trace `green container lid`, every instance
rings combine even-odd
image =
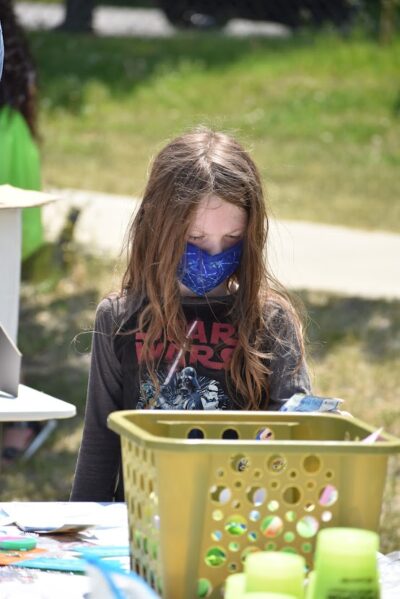
[[[242,599],[296,599],[295,596],[286,594],[264,592],[266,593],[260,592],[250,592],[243,595],[242,594]]]
[[[317,541],[315,561],[315,570],[318,572],[320,568],[330,568],[333,563],[335,569],[339,568],[345,571],[349,569],[353,571],[362,571],[376,568],[376,555],[379,545],[379,540],[378,536],[375,532],[367,530],[352,528],[341,528],[335,527],[321,530],[318,536]]]
[[[30,550],[36,548],[36,543],[37,545],[36,539],[30,537],[26,537],[20,536],[22,537],[0,537],[0,550],[6,550],[25,551]]]
[[[305,561],[302,556],[284,552],[275,552],[270,551],[254,553],[248,556],[245,563],[246,585],[246,592],[271,593],[279,593],[288,594],[296,598],[301,599],[304,595],[304,583]]]
[[[329,599],[335,592],[335,596],[367,596],[373,599],[379,599],[379,585],[377,563],[377,552],[379,544],[378,535],[374,532],[367,530],[352,528],[331,528],[322,530],[318,535],[315,556],[314,575],[307,595],[308,599]]]
[[[242,599],[245,592],[245,588],[246,580],[244,573],[236,573],[227,577],[225,584],[224,599]]]

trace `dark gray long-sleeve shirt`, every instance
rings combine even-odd
[[[109,298],[102,301],[97,309],[93,339],[84,428],[71,497],[75,501],[107,501],[124,499],[122,483],[119,479],[121,458],[119,436],[107,428],[107,417],[111,412],[124,409],[152,408],[161,409],[241,409],[236,397],[232,398],[226,382],[227,365],[237,341],[236,332],[230,321],[228,312],[232,305],[232,295],[221,298],[181,298],[190,333],[191,349],[184,357],[172,343],[163,348],[161,341],[154,348],[155,356],[161,358],[157,372],[161,392],[156,393],[150,377],[138,372],[144,336],[142,332],[133,332],[137,324],[137,315],[128,316],[124,301]],[[272,372],[269,378],[269,399],[260,409],[275,410],[296,392],[310,393],[310,383],[305,361],[301,357],[300,343],[290,314],[272,300],[266,307],[271,327],[266,333],[266,348],[275,355],[268,365]],[[275,343],[277,334],[281,343]]]

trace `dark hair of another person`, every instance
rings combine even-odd
[[[17,20],[11,0],[0,0],[0,21],[2,25],[5,52],[3,73],[0,85],[0,107],[9,106],[22,114],[33,136],[36,136],[36,87],[35,82],[36,76],[34,62],[31,55],[26,37]]]

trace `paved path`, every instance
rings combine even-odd
[[[400,299],[400,235],[378,232],[366,232],[342,227],[314,224],[296,221],[275,221],[271,223],[269,247],[269,260],[276,277],[289,288],[318,290],[370,298]],[[58,190],[56,194],[64,199],[43,207],[46,234],[49,239],[55,239],[65,220],[68,210],[74,205],[81,210],[74,238],[88,250],[118,260],[122,249],[127,228],[138,201],[128,196],[116,196],[100,193],[71,190]]]
[[[158,9],[132,8],[99,6],[94,13],[94,29],[97,35],[112,36],[168,37],[174,36],[176,32],[175,28],[169,24],[162,11]],[[48,29],[60,24],[63,19],[64,10],[63,5],[19,2],[16,5],[17,14],[22,25],[29,29]],[[290,35],[290,30],[282,24],[266,22],[254,22],[242,19],[232,19],[222,31],[223,35],[239,37],[251,36],[274,37],[286,37]]]

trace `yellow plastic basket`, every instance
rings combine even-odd
[[[121,435],[125,497],[128,507],[132,568],[142,575],[164,599],[194,599],[200,597],[221,598],[221,585],[228,575],[241,570],[247,554],[259,550],[281,550],[301,553],[311,565],[317,530],[329,526],[351,526],[374,530],[378,528],[388,455],[400,451],[400,440],[383,432],[378,442],[369,445],[361,441],[375,429],[356,419],[337,415],[266,412],[122,411],[110,414],[108,426]],[[269,436],[269,440],[257,440]]]

